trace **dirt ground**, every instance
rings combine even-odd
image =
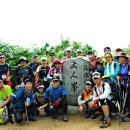
[[[101,123],[98,118],[96,119],[86,119],[83,114],[80,114],[76,115],[68,115],[69,122],[64,122],[61,120],[62,116],[58,116],[58,118],[57,119],[53,119],[50,117],[40,116],[36,122],[29,122],[29,127],[28,125],[26,121],[25,121],[21,124],[15,124],[17,123],[10,124],[10,123],[6,125],[2,125],[0,126],[0,130],[102,130],[99,128],[99,124]],[[106,129],[109,130],[129,130],[130,128],[130,122],[127,123],[123,122],[119,127],[119,121],[116,119],[112,119],[112,126]]]

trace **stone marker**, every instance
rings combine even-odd
[[[90,71],[90,66],[89,62],[82,59],[72,58],[67,60],[66,60],[63,66],[63,76],[64,84],[67,89],[68,95],[67,93],[67,98],[68,104],[73,106],[77,105],[77,98],[84,88],[85,84],[86,79],[87,80],[91,80]]]

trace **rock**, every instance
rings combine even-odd
[[[73,115],[79,113],[79,107],[77,106],[68,106],[68,114],[72,114]]]
[[[82,59],[72,58],[73,59],[69,59],[64,62],[63,69],[63,76],[64,84],[67,89],[68,95],[67,93],[67,98],[68,104],[73,106],[77,105],[77,98],[81,93],[84,88],[85,84],[86,79],[87,80],[91,80],[90,71],[90,66],[89,62]]]

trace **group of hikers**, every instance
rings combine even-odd
[[[64,122],[68,122],[67,111],[68,107],[67,96],[67,90],[64,84],[62,69],[65,61],[72,58],[72,51],[69,47],[65,50],[67,55],[61,59],[55,57],[55,53],[51,52],[50,55],[50,59],[43,57],[41,62],[38,61],[38,56],[36,52],[32,56],[33,62],[29,63],[25,56],[20,57],[18,64],[13,73],[13,79],[16,83],[15,87],[11,82],[11,76],[12,72],[9,64],[5,63],[5,54],[0,54],[0,124],[6,124],[9,122],[13,123],[12,116],[14,113],[15,122],[20,123],[23,121],[25,112],[25,120],[30,121],[36,121],[38,116],[44,111],[46,116],[50,116],[55,120],[59,114],[62,114]],[[95,119],[98,115],[102,115],[100,128],[105,128],[111,125],[110,117],[112,117],[118,113],[120,113],[120,122],[130,122],[130,79],[130,59],[123,50],[124,49],[118,48],[116,50],[116,57],[111,54],[111,47],[104,47],[104,56],[95,56],[93,50],[88,50],[87,54],[83,55],[81,48],[76,51],[77,58],[83,59],[90,64],[90,70],[91,80],[85,82],[84,90],[79,95],[77,98],[77,103],[80,112],[85,112],[85,117]]]

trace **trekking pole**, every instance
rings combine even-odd
[[[124,93],[123,96],[124,98],[123,105],[120,117],[119,122],[119,126],[121,123],[123,118],[123,114],[125,109],[126,102],[128,94],[129,81],[129,77],[128,76],[128,80],[126,88],[126,92],[122,92]]]
[[[25,107],[26,114],[27,122],[28,127],[29,126],[29,122],[28,117],[27,107]]]

